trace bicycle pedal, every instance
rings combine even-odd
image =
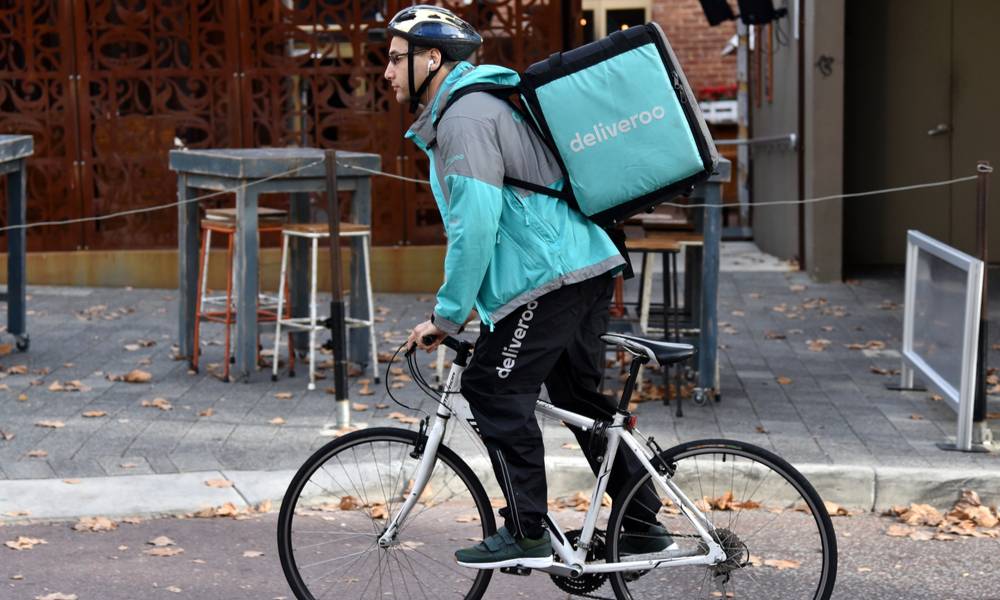
[[[531,574],[532,569],[519,566],[513,566],[509,567],[501,567],[500,570],[503,573],[511,575],[523,576],[527,576]]]

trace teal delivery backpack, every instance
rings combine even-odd
[[[510,185],[566,199],[599,226],[611,226],[684,193],[713,172],[719,157],[695,98],[661,28],[655,22],[615,32],[605,38],[566,52],[558,53],[527,68],[517,87],[486,84],[468,86],[453,93],[438,120],[451,103],[467,93],[485,91],[506,99],[516,91],[530,116],[528,120],[558,159],[569,185],[558,191],[530,182],[505,178]]]

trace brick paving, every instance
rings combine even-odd
[[[168,290],[30,287],[29,310],[30,351],[0,357],[0,451],[0,478],[21,479],[199,471],[209,469],[267,470],[296,468],[311,451],[327,442],[337,409],[324,380],[315,392],[306,392],[304,376],[271,382],[268,372],[259,372],[250,384],[226,384],[209,373],[208,364],[222,361],[221,326],[205,325],[203,367],[199,374],[190,373],[186,362],[172,360],[177,305],[176,292]],[[734,437],[770,448],[795,463],[1000,469],[999,455],[944,452],[935,445],[955,433],[954,411],[927,393],[887,391],[885,383],[899,379],[872,371],[899,369],[902,281],[896,277],[868,278],[846,284],[815,284],[802,273],[760,272],[723,272],[720,289],[722,399],[702,407],[686,401],[682,419],[673,417],[673,408],[656,401],[639,403],[640,428],[663,446],[701,437]],[[377,304],[387,310],[379,329],[380,351],[391,351],[431,308],[430,295],[377,294]],[[351,401],[367,404],[368,410],[351,412],[356,423],[410,427],[387,417],[403,409],[387,400],[385,386],[372,386],[372,396],[360,396],[363,376],[351,378]],[[571,437],[558,423],[544,422],[543,429],[550,455],[575,455]],[[432,403],[411,382],[392,392],[404,403],[430,411]],[[152,374],[151,383],[129,383],[106,378],[138,368]],[[78,380],[86,391],[49,391],[50,385]],[[885,348],[853,350],[846,345],[882,341]],[[463,450],[472,444],[463,434],[455,434],[449,442]],[[142,402],[164,397],[172,407],[165,411]],[[430,379],[432,356],[421,355],[419,362]],[[994,294],[991,315],[998,324],[1000,295]],[[40,421],[61,421],[60,429],[37,426]],[[617,386],[617,368],[610,368],[608,381]],[[993,350],[988,364],[1000,366],[1000,356]],[[992,343],[1000,342],[1000,326],[993,326]],[[1000,398],[992,397],[990,411],[1000,410]],[[107,416],[83,417],[89,411],[104,411]],[[0,304],[0,320],[6,321],[5,306]],[[290,399],[275,397],[278,392],[290,392]],[[41,449],[45,457],[28,456]],[[626,288],[634,295],[635,281]]]

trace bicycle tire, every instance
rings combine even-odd
[[[748,443],[734,440],[709,439],[682,443],[659,454],[665,464],[677,467],[672,480],[694,501],[694,493],[701,493],[700,506],[716,527],[714,536],[729,551],[727,560],[716,566],[672,566],[649,571],[612,573],[609,578],[616,597],[621,600],[638,600],[661,596],[664,590],[683,598],[784,598],[828,600],[834,588],[837,571],[837,542],[831,519],[820,496],[806,478],[786,461],[773,453]],[[651,475],[644,471],[632,478],[615,499],[609,520],[607,542],[607,562],[619,562],[623,527],[629,517],[627,508],[648,483]],[[661,499],[656,520],[670,532],[681,549],[706,548],[685,516],[673,517],[668,513],[676,511]],[[780,518],[782,522],[774,526],[779,538],[769,544],[756,536]],[[712,496],[705,494],[704,484],[708,477],[708,461],[698,458],[712,456]],[[737,471],[748,480],[737,497],[732,495]],[[817,539],[811,542],[796,533],[802,529],[811,530],[810,522],[816,527]],[[770,494],[767,500],[756,501],[753,497],[762,488]],[[770,473],[762,473],[765,469],[777,474],[786,485],[768,479]],[[731,471],[728,490],[725,479],[725,468]],[[758,528],[747,536],[741,527]],[[798,494],[801,503],[789,497],[793,492]],[[723,485],[715,486],[717,472]],[[725,457],[720,468],[717,456]],[[698,488],[691,481],[692,477],[697,478]],[[656,558],[655,553],[641,558]]]
[[[395,456],[399,460],[400,468],[388,488],[390,493],[394,493],[405,480],[404,464],[408,461],[414,464],[419,461],[408,456],[415,446],[418,436],[414,431],[396,428],[375,428],[350,433],[326,444],[307,459],[294,476],[284,496],[278,518],[277,538],[280,563],[290,587],[298,600],[315,600],[329,597],[325,592],[319,596],[310,589],[297,560],[297,549],[294,537],[297,517],[311,526],[316,523],[334,523],[337,514],[346,519],[364,520],[354,513],[366,512],[374,526],[378,519],[371,508],[379,503],[372,503],[366,488],[360,489],[352,482],[359,495],[355,499],[360,507],[342,510],[343,504],[330,508],[328,513],[319,518],[311,513],[315,510],[305,503],[310,500],[315,506],[317,495],[311,499],[303,497],[303,491],[315,475],[322,469],[324,478],[331,474],[323,467],[333,459],[350,452],[357,458],[357,449],[366,445],[371,445],[371,453],[375,461],[367,464],[367,472],[363,473],[359,466],[358,475],[370,475],[371,464],[381,480],[380,462],[376,456],[374,443],[383,443],[399,446],[399,453]],[[494,571],[465,569],[454,564],[450,552],[467,543],[468,533],[475,529],[483,539],[496,531],[495,520],[489,498],[476,474],[455,452],[442,444],[439,448],[434,473],[436,478],[442,465],[451,471],[469,494],[469,500],[459,507],[471,520],[457,522],[469,524],[460,538],[450,539],[442,544],[441,550],[446,550],[449,556],[444,557],[452,564],[436,563],[439,571],[454,577],[456,572],[469,578],[469,590],[462,595],[459,591],[448,595],[447,590],[438,589],[426,590],[418,580],[414,589],[419,589],[422,597],[429,595],[436,598],[459,597],[469,600],[478,600],[485,592]],[[429,509],[441,518],[457,506],[445,506],[447,502],[436,503],[437,497],[447,486],[441,486],[434,497],[415,505],[400,531],[400,540],[390,549],[378,549],[376,542],[385,527],[374,527],[370,534],[366,532],[355,534],[348,530],[330,531],[328,537],[336,540],[335,534],[361,538],[361,544],[369,543],[367,553],[375,552],[378,560],[379,585],[373,588],[371,597],[382,597],[383,567],[388,573],[395,592],[399,592],[393,575],[390,557],[399,565],[398,571],[405,579],[407,563],[413,576],[417,575],[415,566],[420,567],[422,573],[427,565],[413,561],[427,560],[425,544],[416,538],[410,538],[409,529]],[[352,596],[351,591],[338,583],[335,594],[338,599],[365,598],[373,580],[369,579],[368,584],[359,596]],[[347,580],[355,579],[370,558],[366,557],[357,570],[349,570]],[[447,526],[449,535],[454,535],[462,526],[450,522]],[[399,557],[391,557],[388,552],[414,550],[409,554],[417,558],[411,560],[404,551]],[[447,585],[444,577],[438,577],[434,583],[439,586]],[[387,471],[393,469],[393,456],[390,452]],[[330,492],[335,499],[334,486],[330,485],[323,493]],[[400,580],[400,586],[409,591],[408,582]],[[379,483],[384,493],[388,480]],[[476,519],[468,516],[470,510],[475,510]],[[382,508],[388,507],[388,514],[394,514],[389,503]],[[310,535],[323,533],[313,530]],[[320,545],[334,542],[324,540]],[[341,541],[337,545],[350,545]],[[373,485],[366,480],[365,486]],[[394,593],[393,597],[398,598],[400,594]],[[475,525],[477,517],[479,526]],[[404,533],[408,539],[403,540]]]

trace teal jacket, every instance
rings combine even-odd
[[[443,283],[437,294],[433,323],[443,330],[454,335],[475,307],[483,323],[489,327],[524,304],[562,286],[581,281],[621,268],[625,261],[605,231],[560,199],[503,184],[504,175],[561,190],[563,182],[559,165],[536,134],[507,103],[487,93],[471,93],[454,102],[435,127],[436,116],[453,91],[472,84],[487,82],[509,85],[518,83],[517,72],[493,65],[474,66],[462,61],[447,76],[432,103],[424,109],[407,134],[430,158],[430,182],[445,228],[447,243]]]

